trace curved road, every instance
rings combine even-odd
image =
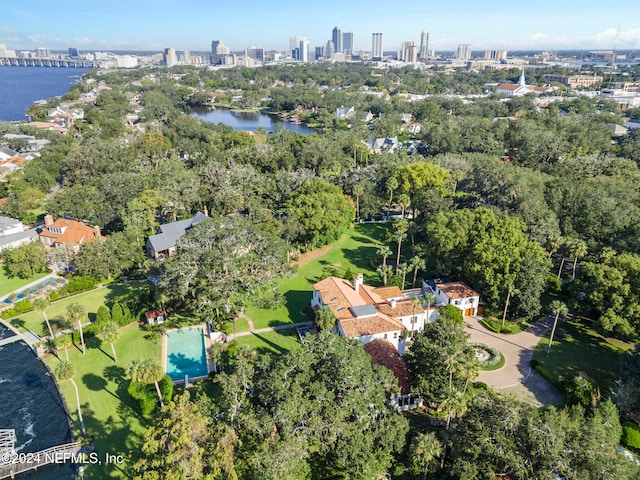
[[[505,335],[492,332],[480,324],[479,320],[473,317],[464,317],[464,328],[471,336],[470,340],[473,342],[484,343],[501,351],[505,358],[505,364],[501,369],[493,371],[480,371],[479,375],[476,380],[498,389],[513,386],[523,382],[529,375],[531,371],[530,364],[534,349],[554,321],[552,316],[545,316],[523,332],[513,335]]]

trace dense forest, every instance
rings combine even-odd
[[[459,277],[481,292],[490,312],[517,322],[533,319],[544,311],[542,299],[547,293],[561,296],[573,313],[594,324],[601,333],[636,342],[640,324],[640,129],[615,137],[612,126],[625,123],[616,103],[603,97],[578,96],[559,88],[562,99],[536,104],[531,96],[507,99],[485,93],[485,84],[516,81],[521,71],[446,72],[336,64],[211,70],[181,67],[89,72],[59,102],[71,102],[102,85],[96,101],[64,136],[33,131],[22,125],[1,124],[2,133],[30,133],[52,142],[2,186],[2,213],[34,224],[39,211],[80,219],[101,227],[107,241],[84,244],[74,260],[78,273],[106,279],[129,272],[159,275],[159,294],[176,308],[188,308],[228,323],[244,305],[262,297],[273,301],[275,279],[287,274],[290,257],[333,242],[356,220],[379,219],[393,211],[401,217],[390,225],[391,240],[404,248],[422,278]],[[143,448],[148,457],[137,465],[141,478],[384,478],[391,466],[401,461],[418,478],[493,478],[502,473],[514,478],[636,478],[634,466],[615,451],[622,433],[617,408],[625,415],[638,411],[637,353],[627,355],[617,395],[573,399],[574,405],[540,411],[499,398],[480,386],[468,385],[474,362],[468,358],[458,321],[445,311],[441,321],[419,336],[407,360],[414,388],[441,417],[418,432],[405,418],[388,411],[383,398],[396,387],[387,372],[371,367],[362,350],[329,335],[303,345],[302,353],[256,358],[246,351],[230,352],[221,405],[177,399],[150,430]],[[193,111],[215,105],[297,115],[319,132],[306,136],[286,130],[248,133],[201,121]],[[193,228],[182,240],[180,254],[159,265],[145,258],[144,243],[159,224],[206,210],[214,221]],[[198,449],[198,461],[182,459],[166,464],[166,426],[191,430],[188,449]],[[441,338],[453,359],[435,376],[423,373],[440,358],[432,347]],[[397,138],[400,148],[387,152],[370,149],[371,138]],[[527,71],[529,83],[540,82],[557,68]],[[397,272],[382,270],[379,283],[401,283]],[[340,106],[354,107],[355,116],[347,120],[335,117]],[[410,134],[401,115],[407,114],[422,127]],[[29,109],[34,118],[46,115],[46,106]],[[626,117],[639,118],[640,110],[624,111]],[[138,117],[134,124],[124,121],[127,113]],[[157,473],[175,468],[173,477]]]

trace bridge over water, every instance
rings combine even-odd
[[[3,57],[0,60],[0,66],[27,66],[50,67],[64,67],[87,68],[99,68],[102,66],[102,62],[98,61],[91,61],[76,59],[37,58],[27,58]]]

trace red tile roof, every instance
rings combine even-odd
[[[364,345],[364,350],[371,356],[371,360],[373,364],[379,365],[383,366],[392,371],[397,380],[401,390],[402,395],[410,393],[409,381],[406,367],[402,358],[390,342],[383,340],[374,340]]]
[[[50,225],[45,226],[41,233],[39,234],[41,238],[51,238],[55,244],[80,244],[93,241],[97,239],[105,239],[96,229],[76,220],[59,218]],[[50,229],[59,229],[63,233],[58,233]],[[44,242],[46,245],[51,243]]]
[[[457,299],[473,297],[479,296],[479,293],[474,290],[463,282],[451,282],[443,284],[436,284],[436,288],[437,287],[451,299]]]

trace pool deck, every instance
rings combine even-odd
[[[163,367],[166,374],[168,371],[167,338],[167,334],[171,332],[199,328],[202,330],[204,336],[205,346],[205,355],[207,362],[207,369],[208,373],[213,372],[213,364],[209,353],[211,345],[214,343],[207,334],[207,329],[206,324],[200,324],[186,327],[170,329],[163,332],[162,339],[162,351]],[[197,377],[188,378],[190,382],[207,378],[207,376],[199,376]],[[180,384],[184,383],[184,380],[174,380],[173,384]]]

